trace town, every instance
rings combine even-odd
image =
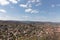
[[[60,27],[59,23],[55,23],[43,22],[31,22],[27,23],[23,22],[15,22],[9,21],[11,22],[7,21],[0,21],[0,40],[60,40]]]

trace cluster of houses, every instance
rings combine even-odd
[[[57,27],[53,27],[50,25],[43,25],[37,24],[39,25],[35,24],[36,25],[32,24],[21,24],[19,25],[13,25],[15,26],[11,25],[0,25],[0,40],[19,40],[23,37],[25,37],[25,39],[23,40],[28,39],[29,40],[29,38],[33,38],[31,37],[36,36],[38,38],[35,40],[40,40],[42,37],[47,40],[49,39],[52,40],[60,40],[60,35],[59,37],[60,33],[60,27],[59,26]],[[58,39],[56,38],[54,37],[58,37]]]

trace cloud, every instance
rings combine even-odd
[[[0,0],[0,5],[4,6],[10,4],[11,1],[13,4],[19,3],[17,2],[21,0]]]
[[[60,7],[60,4],[52,4],[51,7]]]
[[[32,8],[36,6],[42,5],[41,0],[28,0],[27,3],[18,5],[21,6],[19,7],[25,8],[25,12],[30,13],[39,13],[39,11],[35,9]]]
[[[27,4],[31,4],[32,2],[32,4],[37,3],[35,4],[41,5],[41,3],[42,5],[41,0],[28,0]]]
[[[32,10],[31,13],[38,13],[40,12],[36,10]]]
[[[0,13],[6,13],[6,10],[2,9],[0,9]]]
[[[32,4],[31,4],[25,3],[27,4],[21,4],[18,6],[25,8],[31,8],[32,6]]]
[[[39,11],[35,9],[32,9],[36,6],[38,6],[42,5],[41,0],[29,0],[24,4],[20,4],[19,6],[23,8],[25,8],[25,12],[30,13],[39,13]]]
[[[0,5],[8,5],[10,3],[6,0],[0,0]]]
[[[21,4],[18,6],[25,8],[27,8],[27,5],[25,4]]]
[[[15,3],[19,3],[17,2],[21,0],[8,0],[11,2],[17,4]]]
[[[35,2],[40,2],[40,0],[29,0],[29,1],[34,3]]]
[[[25,12],[32,13],[39,13],[39,11],[31,9],[30,7],[29,9],[25,9]]]
[[[51,7],[55,7],[57,5],[52,4]]]
[[[31,12],[33,10],[29,8],[30,9],[25,9],[25,12]]]
[[[32,8],[32,4],[28,4],[28,6],[27,4],[28,8]]]
[[[35,1],[40,2],[42,0],[37,0]]]
[[[39,3],[34,6],[37,6],[42,5],[42,3]]]
[[[41,0],[28,0],[25,4],[21,4],[18,6],[25,8],[32,8],[34,4],[36,6],[42,5]]]

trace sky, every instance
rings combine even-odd
[[[54,22],[60,22],[60,0],[0,0],[0,20],[10,20],[23,21],[42,21],[47,22],[45,21]]]

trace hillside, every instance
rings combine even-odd
[[[0,40],[60,40],[60,23],[46,22],[40,22],[26,21],[0,21]]]

